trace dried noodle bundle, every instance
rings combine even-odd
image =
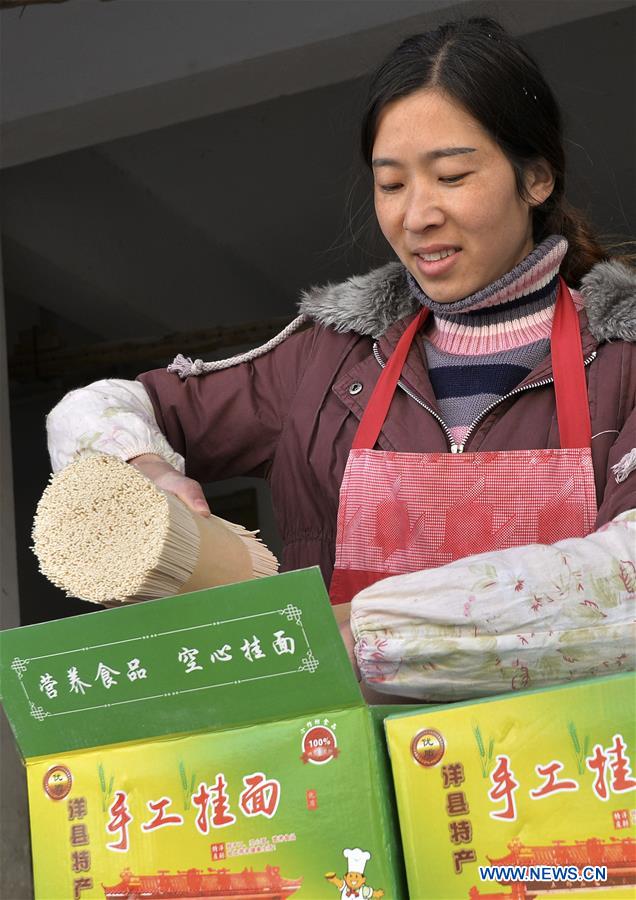
[[[41,572],[68,595],[107,605],[151,599],[276,574],[278,561],[254,533],[214,516],[208,519],[192,513],[179,499],[159,489],[134,467],[111,456],[93,454],[81,458],[52,477],[38,505],[32,534]]]

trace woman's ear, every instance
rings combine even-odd
[[[539,206],[547,200],[553,192],[555,181],[554,175],[551,166],[543,159],[541,158],[527,165],[524,177],[526,194],[532,207]]]

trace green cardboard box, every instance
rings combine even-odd
[[[382,732],[382,714],[365,706],[337,630],[319,570],[307,570],[7,631],[0,635],[0,673],[4,705],[27,767],[36,897],[48,900],[175,897],[296,898],[406,897]]]

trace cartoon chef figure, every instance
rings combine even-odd
[[[343,853],[347,860],[347,870],[343,879],[337,877],[335,873],[329,872],[324,877],[338,888],[343,898],[350,900],[370,900],[370,898],[381,898],[385,895],[383,890],[374,890],[365,883],[366,879],[364,872],[366,864],[371,857],[370,853],[359,848],[345,849]]]

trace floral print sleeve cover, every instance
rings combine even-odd
[[[569,539],[550,545],[530,545],[472,556],[438,568],[385,579],[360,592],[352,601],[351,625],[356,643],[356,656],[364,680],[378,690],[424,700],[448,701],[532,688],[636,668],[636,510],[628,510],[586,538]]]
[[[47,417],[48,447],[53,470],[56,472],[84,453],[97,452],[115,456],[125,461],[144,453],[156,453],[182,473],[184,469],[184,458],[174,451],[158,427],[150,398],[140,382],[117,379],[105,379],[71,392],[60,401]]]

